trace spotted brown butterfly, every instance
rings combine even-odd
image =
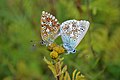
[[[49,45],[54,42],[55,39],[59,36],[59,32],[60,24],[59,23],[55,17],[56,16],[51,15],[50,13],[43,11],[41,17],[41,36],[43,41],[41,42],[45,44],[45,45]]]

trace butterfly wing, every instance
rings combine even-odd
[[[68,51],[69,54],[70,52],[75,53],[75,49],[80,42],[83,38],[87,31],[89,26],[89,22],[88,21],[84,21],[80,20],[82,21],[73,20],[70,20],[63,22],[60,27],[61,38],[62,38],[64,48]]]
[[[79,29],[77,30],[79,30],[78,35],[78,39],[75,46],[73,47],[77,47],[77,46],[84,37],[86,33],[88,30],[90,23],[88,21],[82,20],[80,21],[78,21],[78,25]]]
[[[42,39],[46,45],[48,45],[54,42],[54,40],[58,37],[59,33],[59,31],[60,25],[55,17],[56,16],[54,16],[47,12],[43,11],[42,13],[41,20],[41,35]]]
[[[72,21],[76,21],[74,20],[70,20],[63,22],[60,26],[60,32],[63,43],[63,47],[68,51],[68,53],[72,52],[74,48],[73,48],[72,44],[73,46],[75,42],[71,41],[74,39],[71,38],[72,30],[71,32],[72,28]]]

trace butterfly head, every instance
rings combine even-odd
[[[41,46],[42,45],[45,45],[46,44],[45,41],[41,40],[43,41],[40,41]]]

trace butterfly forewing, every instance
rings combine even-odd
[[[76,43],[76,46],[74,47],[78,47],[77,46],[84,37],[86,33],[88,30],[90,23],[88,21],[82,20],[80,21],[78,21],[79,29],[79,35],[78,39]]]
[[[53,42],[57,37],[59,35],[59,31],[60,25],[57,20],[54,16],[47,12],[43,11],[42,13],[41,20],[41,33],[42,39],[45,43],[47,45],[52,44],[50,43],[54,43]]]

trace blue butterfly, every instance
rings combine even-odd
[[[82,40],[86,33],[89,27],[89,24],[91,24],[87,21],[83,20],[79,21],[75,20],[70,20],[63,22],[60,26],[60,32],[63,43],[63,47],[67,50],[68,53],[74,53],[77,51],[75,49],[80,42]]]

